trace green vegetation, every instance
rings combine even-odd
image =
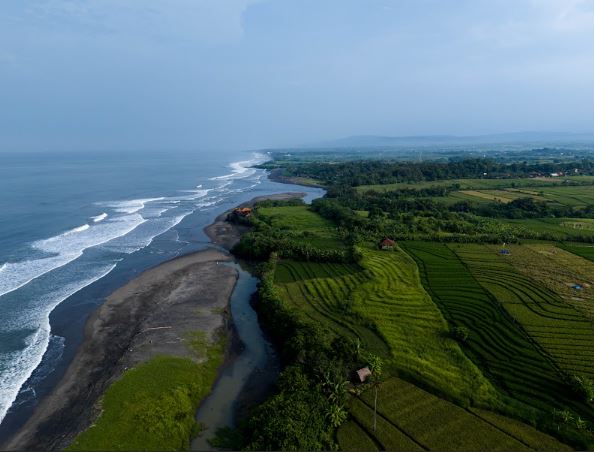
[[[378,393],[378,415],[377,430],[373,430],[373,416],[374,394],[371,390],[366,391],[361,398],[352,400],[351,409],[356,424],[364,425],[365,429],[355,430],[348,435],[342,432],[343,428],[352,429],[348,424],[339,430],[338,439],[345,438],[340,444],[345,450],[351,435],[358,443],[363,443],[366,435],[387,450],[526,450],[535,449],[558,450],[571,450],[567,446],[523,423],[501,416],[489,411],[474,409],[465,409],[435,396],[409,383],[397,378],[391,378],[380,385]]]
[[[69,450],[170,450],[189,449],[190,438],[197,435],[199,429],[195,419],[195,413],[199,403],[208,393],[216,377],[217,369],[222,361],[225,341],[221,340],[207,349],[207,361],[199,363],[187,358],[168,356],[157,357],[128,371],[106,391],[101,402],[102,412],[95,424],[78,436],[70,446]],[[195,346],[202,350],[204,345],[203,338],[199,335],[194,335]]]
[[[562,384],[555,368],[535,346],[514,321],[501,307],[498,301],[483,288],[456,254],[446,244],[407,242],[404,246],[416,260],[421,271],[423,283],[450,323],[455,326],[463,326],[470,331],[470,338],[465,347],[465,351],[490,379],[506,394],[529,405],[547,410],[552,406],[558,406],[557,398],[561,396],[564,403],[572,400],[567,388]]]
[[[594,369],[594,279],[594,253],[588,243],[594,243],[594,162],[568,159],[527,161],[471,159],[416,163],[408,161],[302,161],[286,154],[286,160],[270,164],[285,176],[314,179],[327,185],[327,195],[310,206],[278,203],[256,206],[249,222],[252,228],[235,251],[242,256],[265,262],[259,304],[260,319],[279,347],[284,367],[277,393],[256,411],[241,430],[248,448],[324,449],[339,446],[346,450],[478,450],[567,450],[566,446],[543,431],[583,449],[594,445],[594,408],[592,404]],[[363,365],[373,371],[363,385],[344,383]],[[385,237],[397,242],[387,250],[379,249]],[[306,416],[305,404],[313,408]]]
[[[574,243],[566,243],[561,245],[561,247],[572,253],[594,262],[594,245],[590,245]]]
[[[476,279],[523,329],[538,346],[551,357],[556,364],[568,375],[579,374],[594,376],[594,330],[592,322],[572,306],[564,301],[556,294],[522,274],[491,246],[471,244],[473,245],[451,245],[458,256],[471,271]],[[513,247],[512,256],[515,250],[522,247]]]
[[[568,183],[582,185],[590,185],[594,183],[594,176],[571,176],[560,178],[514,178],[500,179],[480,178],[450,179],[418,182],[414,183],[405,183],[366,185],[357,186],[357,191],[362,192],[370,191],[385,192],[394,191],[407,188],[419,189],[437,187],[452,187],[458,190],[482,190],[514,188],[526,188],[556,186]]]

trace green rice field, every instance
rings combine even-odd
[[[464,350],[500,390],[512,397],[534,407],[549,411],[554,407],[576,405],[567,387],[562,383],[558,369],[525,332],[518,323],[486,289],[481,285],[455,252],[445,244],[422,242],[405,242],[404,247],[416,260],[420,269],[424,286],[452,325],[466,327],[471,333]]]
[[[450,245],[453,250],[470,270],[478,282],[503,306],[506,311],[552,359],[559,367],[569,374],[594,377],[594,324],[574,307],[564,301],[555,293],[543,285],[522,274],[502,255],[498,254],[497,249],[488,245],[470,245]]]
[[[360,398],[353,397],[350,405],[351,421],[340,428],[336,435],[342,450],[366,450],[358,448],[367,445],[386,450],[518,450],[572,450],[569,447],[525,424],[489,411],[474,409],[466,409],[439,398],[409,383],[397,378],[391,378],[381,384],[378,390],[378,408],[377,425],[374,432],[373,423],[374,390],[369,388]]]

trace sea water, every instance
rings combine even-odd
[[[208,242],[202,231],[219,213],[255,196],[286,191],[306,191],[309,198],[320,196],[320,190],[284,185],[268,181],[265,172],[251,167],[268,159],[266,153],[212,152],[156,153],[152,152],[120,153],[63,153],[41,152],[24,154],[0,153],[0,438],[8,435],[21,424],[32,411],[40,396],[49,391],[63,372],[81,340],[85,320],[110,292],[147,268],[169,259],[207,246]]]

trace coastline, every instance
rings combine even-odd
[[[5,449],[60,449],[66,447],[80,433],[91,425],[101,412],[99,402],[105,390],[129,368],[159,355],[181,356],[194,359],[181,338],[190,331],[204,331],[210,339],[217,330],[225,329],[231,336],[219,373],[231,363],[241,347],[231,322],[228,321],[229,302],[238,278],[237,270],[219,263],[235,261],[227,251],[236,243],[247,228],[230,224],[225,221],[228,210],[204,229],[212,243],[222,248],[198,251],[163,263],[144,272],[113,292],[86,322],[83,340],[65,374],[48,396],[44,397],[26,423],[1,447]],[[265,199],[288,199],[305,195],[295,192],[257,197],[239,206],[246,207]]]

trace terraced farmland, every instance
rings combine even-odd
[[[568,374],[577,375],[594,376],[594,324],[575,308],[561,299],[558,295],[544,286],[525,276],[507,260],[507,256],[498,255],[496,248],[483,245],[451,245],[451,247],[467,266],[480,284],[487,289],[505,309],[558,365]],[[520,251],[518,247],[514,247],[511,252]],[[541,262],[546,262],[546,257],[542,255]],[[526,260],[519,259],[519,264]]]
[[[447,324],[437,307],[422,287],[416,266],[413,260],[399,249],[387,252],[365,249],[362,267],[333,264],[319,264],[288,261],[279,262],[275,279],[283,297],[315,319],[324,321],[336,330],[346,334],[360,337],[365,346],[388,357],[388,364],[391,369],[421,381],[454,398],[466,402],[471,399],[489,403],[497,397],[494,388],[462,351],[457,343],[449,337]],[[365,327],[370,319],[378,330]]]
[[[339,429],[337,437],[341,448],[345,450],[358,450],[353,446],[367,444],[387,450],[529,450],[571,450],[569,447],[523,423],[487,411],[474,409],[465,409],[437,397],[411,384],[396,378],[392,378],[382,384],[378,391],[378,406],[377,429],[373,431],[373,417],[374,395],[373,390],[366,391],[361,398],[351,399],[350,412],[353,420]]]
[[[364,346],[383,356],[389,356],[389,349],[384,339],[353,313],[352,308],[351,295],[355,288],[364,282],[368,277],[365,271],[357,265],[322,263],[301,262],[286,260],[278,263],[275,275],[275,281],[283,298],[314,320],[324,322],[332,329],[349,337],[359,337]]]
[[[594,321],[594,262],[549,243],[539,243],[541,244],[513,245],[508,247],[511,251],[510,255],[505,256],[505,261],[511,263],[518,272],[539,283],[561,297],[564,302],[572,306],[592,321]],[[497,253],[498,247],[489,246],[493,253]]]
[[[381,251],[366,249],[362,263],[370,278],[358,287],[353,295],[356,310],[362,315],[372,320],[386,339],[392,351],[393,365],[397,370],[440,390],[445,394],[467,401],[473,398],[484,402],[493,400],[496,396],[493,388],[479,371],[463,353],[457,343],[449,337],[447,324],[440,311],[422,287],[417,268],[413,260],[397,247],[394,251]]]
[[[423,284],[451,324],[468,327],[471,335],[464,349],[500,389],[516,399],[549,412],[552,407],[571,406],[576,405],[567,388],[561,381],[560,375],[555,367],[535,345],[497,301],[482,287],[454,252],[444,244],[419,242],[405,242],[404,247],[418,262],[421,273]]]

